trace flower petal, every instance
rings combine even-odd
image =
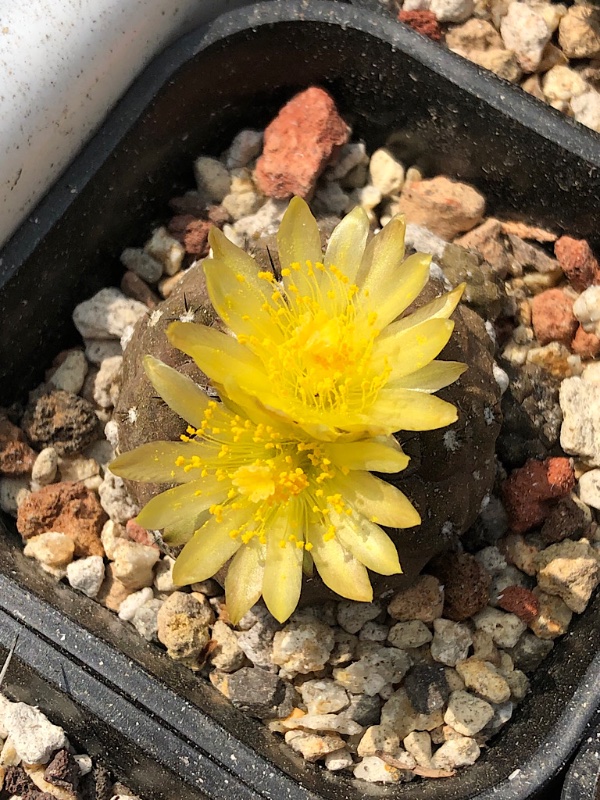
[[[356,206],[333,230],[328,243],[323,263],[327,267],[334,266],[341,270],[351,283],[355,281],[363,256],[370,226],[368,216],[362,207]]]
[[[454,328],[454,324],[451,320],[443,319],[424,320],[416,326],[404,331],[400,331],[396,335],[376,340],[373,349],[372,363],[371,367],[375,373],[382,373],[387,366],[391,370],[389,381],[401,378],[422,368],[432,361],[442,350],[448,342]]]
[[[223,515],[223,521],[219,523],[213,515],[208,520],[194,535],[192,539],[186,544],[176,561],[173,571],[173,581],[178,585],[186,585],[211,578],[238,550],[242,544],[239,536],[233,538],[229,535],[230,531],[238,528],[241,523],[247,519],[250,513],[246,507]]]
[[[444,294],[402,318],[393,322],[384,329],[379,338],[381,339],[393,336],[400,332],[414,327],[427,319],[434,319],[449,318],[457,306],[467,284],[462,283],[452,291]]]
[[[400,315],[418,296],[428,281],[431,256],[420,253],[414,253],[400,265],[396,265],[385,275],[381,275],[376,281],[372,281],[367,285],[361,287],[360,296],[364,297],[366,304],[377,313],[375,325],[381,330]]]
[[[304,267],[307,260],[314,264],[322,260],[322,253],[320,235],[316,221],[307,204],[302,198],[297,196],[292,198],[284,215],[277,234],[278,251],[281,268],[290,268],[292,264],[297,263]]]
[[[215,478],[207,478],[193,481],[165,491],[151,499],[137,516],[136,521],[143,527],[147,529],[161,529],[172,527],[182,531],[187,530],[192,534],[198,527],[197,522],[202,513],[212,505],[219,502],[227,496],[227,488]]]
[[[435,396],[407,389],[396,389],[386,386],[380,392],[377,399],[364,418],[365,427],[377,433],[390,433],[401,430],[412,430],[416,431],[431,430],[447,426],[456,421],[458,417],[458,412],[455,406]]]
[[[227,609],[230,620],[235,625],[260,598],[262,589],[266,546],[260,544],[258,537],[253,537],[248,543],[240,548],[228,569],[225,584]]]
[[[133,450],[118,456],[109,466],[110,471],[117,476],[128,479],[146,482],[163,483],[188,483],[197,479],[198,475],[196,470],[185,471],[183,466],[176,466],[176,460],[181,456],[188,458],[196,454],[202,459],[206,453],[206,449],[200,444],[195,442],[167,442],[158,441],[147,443]]]
[[[236,245],[227,238],[219,228],[212,226],[209,231],[208,240],[210,247],[213,252],[213,257],[220,262],[227,263],[234,272],[244,275],[247,281],[254,285],[259,286],[261,282],[257,276],[259,269],[256,261],[245,251]]]
[[[324,445],[324,451],[336,466],[345,467],[351,470],[366,470],[391,473],[398,472],[406,468],[410,459],[402,450],[393,437],[388,437],[388,443],[371,439],[365,441],[349,442],[338,442]]]
[[[286,517],[282,513],[270,524],[267,536],[267,547],[265,567],[262,588],[262,593],[266,606],[274,617],[280,622],[287,620],[297,606],[301,592],[302,578],[303,549],[296,546],[295,542],[288,541],[289,526]]]
[[[326,585],[335,592],[343,597],[360,602],[371,602],[373,598],[373,593],[366,567],[362,564],[334,538],[327,542],[323,540],[324,529],[312,525],[307,531],[307,540],[312,546],[310,553],[321,578]]]
[[[336,535],[341,545],[351,552],[357,559],[369,569],[379,574],[386,575],[398,574],[402,572],[396,547],[390,537],[377,525],[362,517],[357,514],[351,516],[333,513],[331,519],[332,523],[337,527]]]
[[[419,514],[405,494],[391,484],[365,471],[354,471],[346,476],[337,476],[334,483],[337,491],[341,494],[345,502],[349,504],[358,512],[372,522],[390,527],[405,528],[412,527],[420,524],[421,520]]]
[[[401,388],[430,393],[435,392],[449,385],[458,379],[468,368],[466,364],[460,362],[436,360],[419,370],[389,383],[387,388],[394,389]]]
[[[206,393],[189,378],[150,355],[146,355],[143,360],[144,369],[154,388],[173,411],[197,429],[200,426],[204,418],[203,414],[211,400]]]
[[[268,296],[266,290],[270,285],[258,278],[256,265],[254,265],[254,274],[251,279],[244,273],[233,269],[227,262],[214,259],[205,259],[202,264],[206,278],[207,290],[213,306],[225,324],[237,334],[260,335],[262,339],[268,330],[270,337],[278,333],[278,328],[272,324],[268,311],[263,308],[264,304],[269,302],[271,290]]]

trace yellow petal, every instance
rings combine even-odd
[[[332,443],[324,446],[326,454],[336,466],[345,467],[351,470],[364,470],[394,473],[406,468],[410,460],[393,438],[389,437],[393,444],[371,439],[365,441]]]
[[[358,515],[347,516],[347,515],[333,513],[330,520],[337,527],[336,536],[342,546],[348,550],[363,564],[369,569],[383,575],[398,574],[402,572],[396,547],[388,535],[377,525]]]
[[[307,259],[313,263],[320,262],[322,258],[320,235],[316,221],[307,204],[302,198],[296,196],[292,198],[284,215],[277,235],[278,251],[281,267],[288,268],[294,263],[304,264]]]
[[[244,508],[228,513],[224,513],[222,522],[218,522],[212,515],[205,524],[195,533],[193,537],[185,546],[176,561],[173,571],[173,581],[178,585],[184,585],[205,580],[214,576],[223,565],[237,552],[241,545],[240,537],[233,538],[229,536],[229,531],[235,529],[249,517],[248,509]]]
[[[334,266],[341,270],[347,277],[350,283],[354,283],[362,260],[369,231],[369,219],[363,208],[358,206],[348,213],[334,229],[329,240],[325,254],[324,263],[326,267]]]
[[[162,538],[164,542],[174,547],[184,545],[191,539],[194,534],[210,517],[209,511],[205,511],[200,514],[198,518],[194,529],[190,530],[188,526],[182,525],[174,525],[165,527],[162,533]]]
[[[406,389],[393,389],[386,385],[381,391],[377,399],[364,418],[365,425],[379,433],[390,433],[400,430],[412,430],[417,431],[437,429],[451,424],[457,420],[458,414],[455,406],[433,395]]]
[[[466,286],[465,282],[450,292],[444,294],[413,312],[387,326],[380,335],[380,339],[391,336],[415,326],[428,319],[448,319],[458,304]]]
[[[377,315],[375,325],[381,330],[402,313],[418,296],[429,279],[430,255],[416,253],[411,256],[376,282],[371,282],[368,288],[361,287],[360,296],[364,297],[366,303]]]
[[[136,519],[141,526],[148,529],[162,529],[168,527],[176,527],[180,530],[188,530],[193,533],[198,527],[197,522],[202,513],[212,505],[219,502],[226,497],[227,490],[223,482],[218,481],[214,478],[206,478],[192,481],[161,493],[150,500],[138,515]]]
[[[343,597],[360,602],[371,602],[373,598],[373,593],[366,568],[334,538],[327,542],[323,541],[324,529],[314,526],[307,530],[307,540],[312,546],[311,555],[321,578],[326,585],[335,592]]]
[[[265,562],[265,556],[266,546],[260,544],[257,536],[250,540],[248,544],[241,547],[229,567],[225,582],[225,589],[227,609],[231,622],[235,625],[259,599],[261,595]]]
[[[382,280],[387,281],[398,268],[404,257],[404,242],[406,223],[404,216],[396,214],[381,231],[374,236],[366,246],[357,277],[361,290],[369,292],[380,284]]]
[[[203,413],[207,407],[210,400],[206,393],[189,378],[150,355],[146,355],[143,360],[144,369],[154,388],[173,411],[196,428],[200,426],[204,418]]]
[[[213,257],[217,260],[228,264],[234,272],[244,275],[248,282],[258,285],[260,280],[257,276],[259,270],[256,261],[245,251],[237,246],[226,237],[218,227],[212,226],[209,231],[208,240],[210,246],[213,252]]]
[[[176,460],[181,456],[189,459],[193,454],[203,458],[207,450],[201,444],[194,442],[157,442],[150,442],[117,457],[109,466],[110,471],[117,476],[128,479],[146,482],[165,483],[186,483],[198,479],[198,470],[192,470],[185,472],[183,466],[176,466]]]
[[[249,349],[238,342],[233,337],[206,326],[194,323],[173,322],[167,329],[167,335],[171,344],[192,357],[200,369],[214,382],[222,385],[227,389],[233,380],[238,383],[259,387],[264,380],[260,362]]]
[[[336,490],[342,495],[343,499],[362,515],[373,522],[390,527],[407,528],[420,524],[421,520],[419,514],[404,493],[391,484],[365,471],[354,471],[345,476],[337,476],[335,480]]]
[[[467,365],[460,362],[436,360],[419,370],[397,380],[391,381],[388,385],[389,390],[403,388],[428,393],[435,392],[449,385],[455,381],[468,369]]]
[[[432,361],[441,351],[449,340],[455,325],[451,320],[443,319],[433,319],[422,322],[418,325],[405,331],[401,331],[394,336],[376,340],[373,349],[372,368],[375,373],[382,373],[386,366],[391,370],[389,381],[395,380],[422,368]]]
[[[214,259],[206,259],[203,263],[208,293],[213,306],[226,325],[237,334],[264,335],[267,329],[272,337],[278,332],[278,328],[272,324],[269,314],[262,306],[269,301],[272,290],[270,285],[258,278],[255,264],[253,280],[245,274],[232,268],[228,263]],[[269,287],[269,294],[265,291]]]
[[[267,607],[273,616],[280,622],[287,620],[297,606],[301,592],[302,578],[303,549],[296,547],[295,542],[288,541],[289,527],[286,519],[282,513],[271,523],[267,536],[267,548],[262,590],[263,598]]]

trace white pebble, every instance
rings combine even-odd
[[[118,356],[122,355],[122,349],[120,343],[113,339],[96,339],[84,338],[86,360],[92,364],[99,366],[104,360],[113,356]]]
[[[4,725],[18,755],[23,761],[29,764],[44,764],[48,762],[53,753],[67,745],[67,739],[62,728],[53,725],[40,710],[19,701],[8,706],[4,715]]]
[[[194,173],[198,189],[201,195],[205,195],[210,200],[216,203],[220,203],[229,191],[230,187],[230,177],[228,172],[224,165],[216,159],[210,157],[200,156],[194,163]]]
[[[175,591],[178,587],[173,581],[173,568],[175,564],[175,559],[168,555],[166,555],[156,564],[155,571],[154,586],[158,592],[165,593],[169,593]]]
[[[154,581],[153,567],[160,557],[160,553],[157,548],[124,539],[120,539],[116,544],[113,551],[114,559],[114,574],[126,588],[134,591],[146,587],[150,587]]]
[[[573,312],[575,316],[581,324],[585,331],[589,333],[596,333],[597,336],[600,331],[600,285],[594,285],[585,289],[574,302],[573,307]]]
[[[83,386],[88,369],[88,365],[84,353],[79,350],[74,350],[69,352],[65,359],[52,375],[49,381],[56,389],[60,389],[75,394],[79,394]]]
[[[150,240],[145,244],[144,249],[147,253],[159,262],[162,266],[164,274],[171,276],[177,273],[181,268],[183,259],[185,255],[185,250],[184,246],[170,235],[165,227],[159,227],[154,231]]]
[[[106,359],[102,361],[94,382],[94,388],[93,395],[95,403],[102,408],[110,408],[114,407],[118,399],[121,383],[123,358],[120,354]]]
[[[18,509],[22,502],[31,494],[28,479],[23,477],[2,477],[0,480],[0,507],[3,511],[16,517]]]
[[[544,49],[551,36],[551,32],[542,15],[525,3],[521,2],[514,2],[509,5],[506,15],[501,20],[500,31],[506,48],[515,52],[521,68],[526,72],[534,72],[540,63]]]
[[[145,282],[151,284],[156,284],[162,275],[163,271],[162,264],[145,251],[138,248],[126,248],[121,254],[120,259],[122,264],[129,270],[137,275]]]
[[[100,339],[120,339],[124,332],[130,325],[134,325],[148,310],[145,305],[133,299],[127,297],[116,288],[104,288],[88,300],[81,303],[75,307],[73,314],[73,322],[82,337]]]
[[[124,599],[120,605],[118,613],[119,618],[125,621],[131,621],[139,608],[154,598],[153,591],[150,587],[145,587],[140,590],[133,593]]]
[[[600,469],[593,469],[583,474],[579,479],[579,495],[581,500],[588,505],[596,509],[600,510]]]
[[[98,491],[100,498],[101,505],[112,520],[119,523],[125,523],[137,515],[140,509],[130,496],[122,479],[114,475],[107,469],[104,479]]]
[[[73,561],[67,567],[66,575],[70,585],[75,589],[93,598],[97,595],[103,582],[105,573],[104,559],[101,556],[95,555]]]
[[[40,486],[44,486],[52,483],[56,476],[58,465],[58,455],[53,447],[49,447],[40,451],[33,465],[31,478],[32,482]]]
[[[231,170],[236,168],[245,167],[255,158],[260,154],[262,146],[263,136],[263,132],[250,129],[242,129],[234,138],[225,158],[227,168]]]

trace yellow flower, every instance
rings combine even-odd
[[[398,430],[428,430],[448,425],[457,419],[455,406],[434,396],[434,392],[456,380],[466,368],[462,363],[434,360],[448,342],[454,326],[448,318],[459,301],[464,286],[438,298],[412,314],[399,317],[421,292],[429,277],[430,256],[418,253],[404,260],[404,219],[397,215],[367,244],[369,225],[365,212],[357,207],[335,228],[323,257],[317,224],[304,201],[297,197],[290,202],[278,232],[281,281],[270,271],[260,271],[254,259],[229,241],[217,228],[211,228],[210,241],[214,257],[204,261],[208,290],[214,308],[234,336],[194,323],[173,322],[167,332],[172,344],[191,356],[212,382],[240,404],[245,396],[256,397],[266,408],[297,425],[316,438],[324,440],[365,435],[387,435]]]
[[[409,461],[393,437],[368,438],[351,442],[322,442],[311,438],[263,411],[257,403],[241,408],[224,396],[222,404],[210,399],[193,381],[148,355],[143,364],[154,387],[172,409],[190,424],[181,442],[151,442],[119,456],[109,467],[114,474],[132,480],[180,484],[154,497],[136,518],[140,525],[150,529],[162,529],[167,542],[186,543],[174,566],[173,579],[179,586],[210,578],[232,557],[225,583],[228,611],[233,622],[237,622],[262,595],[269,610],[278,621],[286,620],[296,607],[301,591],[302,570],[311,573],[313,562],[326,585],[339,594],[352,600],[371,601],[372,592],[367,569],[387,575],[401,572],[396,547],[379,525],[404,528],[420,524],[420,517],[406,496],[392,485],[372,475],[369,470],[392,473],[404,469]]]

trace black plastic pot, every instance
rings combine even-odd
[[[234,12],[181,40],[154,62],[124,98],[103,128],[1,253],[0,336],[1,402],[10,403],[38,380],[55,352],[76,338],[70,321],[73,306],[102,286],[118,280],[120,250],[145,240],[150,223],[166,215],[168,198],[192,184],[191,162],[198,153],[219,153],[241,127],[264,125],[295,90],[316,83],[329,89],[358,136],[373,150],[392,133],[405,162],[420,164],[429,175],[442,172],[474,184],[487,195],[492,214],[518,216],[598,242],[600,151],[597,135],[542,107],[524,94],[390,20],[343,4],[272,2]],[[104,608],[40,573],[21,554],[17,534],[6,529],[0,533],[0,610],[6,620],[19,620],[30,631],[38,631],[55,658],[65,659],[85,685],[74,682],[69,690],[98,726],[115,734],[114,762],[120,763],[129,783],[150,798],[182,796],[355,800],[368,795],[426,800],[505,800],[558,795],[549,785],[574,750],[600,698],[600,632],[593,618],[600,608],[600,597],[576,623],[533,680],[533,691],[515,715],[515,719],[475,765],[451,779],[391,787],[363,785],[304,763],[258,724],[237,712],[209,685],[177,665]],[[66,686],[59,669],[37,661],[31,649],[19,651],[21,660],[63,692]],[[0,639],[6,646],[8,624],[0,620]],[[129,772],[139,758],[144,768]]]
[[[596,800],[600,795],[600,708],[595,714],[584,733],[583,741],[566,775],[560,800]]]

